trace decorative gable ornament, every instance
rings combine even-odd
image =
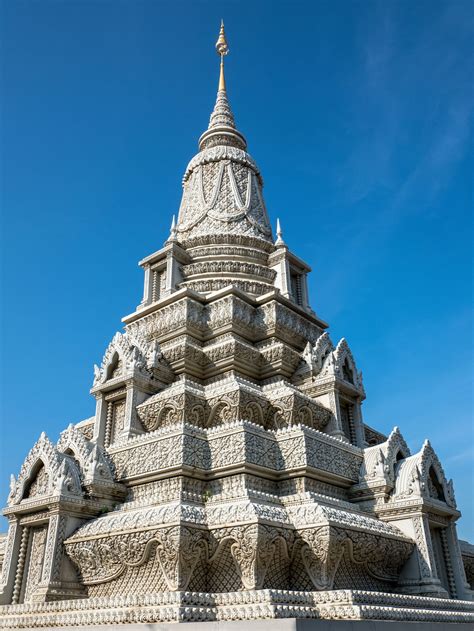
[[[94,364],[94,376],[93,389],[113,379],[125,379],[136,376],[148,379],[153,379],[155,372],[164,372],[168,378],[169,369],[164,360],[157,340],[152,340],[149,344],[142,335],[116,332],[105,352],[100,368]]]
[[[365,394],[362,377],[362,373],[357,370],[355,361],[349,346],[345,338],[342,338],[338,343],[335,349],[328,353],[324,360],[320,375],[322,377],[327,377],[331,376],[350,384],[362,393]]]
[[[455,510],[456,504],[454,494],[452,480],[447,480],[439,459],[428,440],[423,443],[422,449],[416,454],[400,461],[395,468],[395,487],[393,493],[393,501],[411,497],[442,502]]]
[[[35,481],[38,474],[41,478],[41,484],[35,488],[34,495],[51,496],[59,494],[81,495],[81,484],[79,471],[71,458],[59,452],[57,448],[53,445],[43,431],[39,439],[29,453],[23,465],[17,480],[11,479],[9,506],[18,504],[25,499],[25,493]]]

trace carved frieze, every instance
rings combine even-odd
[[[297,390],[284,384],[272,384],[272,388],[265,388],[266,393],[270,400],[272,405],[267,416],[266,426],[270,429],[278,430],[297,425],[303,425],[313,429],[322,430],[329,422],[332,417],[331,411],[314,401]]]
[[[290,378],[300,361],[300,353],[295,350],[291,345],[274,338],[255,344],[260,353],[260,373],[262,378],[272,377],[276,375],[282,375]]]
[[[363,566],[367,573],[382,581],[393,582],[397,580],[401,568],[408,558],[413,548],[413,544],[408,540],[389,538],[367,532],[325,525],[320,527],[300,531],[301,543],[297,547],[301,559],[314,588],[321,590],[332,588],[336,573],[343,556],[347,555],[353,563]]]
[[[362,457],[361,450],[353,448],[335,439],[331,439],[320,432],[303,428],[291,428],[276,432],[282,460],[282,468],[289,469],[307,466],[323,470],[350,480],[357,480]]]
[[[317,339],[322,332],[320,327],[308,318],[280,303],[274,301],[262,305],[259,309],[261,319],[266,331],[271,334],[289,343],[302,349],[305,347],[308,341],[313,342]]]
[[[167,304],[156,310],[128,324],[126,328],[133,336],[141,335],[148,339],[154,339],[159,338],[160,342],[173,336],[179,335],[185,332],[196,335],[198,338],[206,328],[204,313],[204,306],[200,303],[188,297],[183,297],[170,304]]]
[[[160,528],[130,533],[126,533],[83,541],[72,541],[66,542],[67,553],[79,569],[84,585],[90,585],[106,583],[118,578],[129,568],[135,568],[145,564],[152,554],[157,558],[159,568],[165,580],[168,589],[173,591],[187,588],[192,575],[198,562],[207,551],[207,544],[204,532],[202,530],[179,526],[168,528]],[[144,585],[142,589],[146,590],[148,586]]]
[[[207,415],[207,408],[202,387],[187,380],[174,383],[168,388],[153,396],[137,407],[138,416],[144,428],[149,431],[185,422],[198,426],[205,426]]]
[[[188,431],[185,425],[183,433],[183,425],[175,425],[169,428],[169,433],[153,433],[146,437],[147,442],[137,441],[131,446],[110,450],[110,457],[114,465],[118,479],[131,478],[138,476],[166,470],[172,468],[185,466],[204,469],[209,468],[209,450],[204,438],[196,435],[192,428]]]

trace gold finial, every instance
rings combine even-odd
[[[221,58],[220,69],[220,75],[218,91],[226,91],[225,79],[224,72],[224,56],[228,54],[229,50],[225,35],[224,24],[223,20],[222,20],[218,39],[216,43],[216,48],[217,54],[219,54]]]
[[[227,55],[229,51],[228,45],[226,39],[223,20],[221,20],[221,24],[220,31],[218,39],[216,43],[216,49],[217,53],[222,57],[223,55]]]

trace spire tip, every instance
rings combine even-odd
[[[224,27],[224,22],[225,21],[221,20],[221,25],[219,34],[218,39],[215,46],[217,54],[220,55],[221,61],[220,66],[219,91],[226,91],[226,88],[224,72],[224,56],[229,53],[229,49],[226,38]]]
[[[226,38],[224,26],[224,22],[222,19],[218,39],[215,46],[217,54],[221,56],[221,57],[228,54],[229,50]]]

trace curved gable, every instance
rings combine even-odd
[[[46,493],[52,491],[52,481],[58,476],[61,464],[61,459],[56,449],[43,431],[38,440],[28,454],[22,466],[16,482],[14,492],[11,492],[9,499],[9,505],[16,504],[20,502],[24,498],[25,492],[36,476],[42,466],[48,479],[47,486],[45,490]]]
[[[399,499],[411,497],[417,497],[437,500],[445,503],[452,508],[456,507],[452,482],[447,480],[441,464],[429,441],[425,441],[420,452],[402,460],[395,466],[395,487],[393,495],[394,499]]]
[[[137,372],[150,379],[153,373],[153,369],[160,369],[169,378],[170,370],[161,353],[158,342],[154,340],[148,343],[142,335],[117,332],[109,344],[104,354],[100,368],[94,364],[94,378],[93,387],[96,387],[108,381],[115,376],[123,376]],[[115,364],[120,366],[120,374],[114,376]]]
[[[82,494],[80,475],[79,471],[73,459],[58,450],[43,432],[38,440],[28,454],[22,466],[17,481],[12,475],[10,494],[8,500],[9,506],[17,504],[33,495],[40,495],[45,496],[64,493]]]
[[[382,443],[364,449],[364,461],[361,466],[360,483],[371,481],[381,480],[386,485],[393,486],[395,479],[395,467],[398,461],[406,458],[410,456],[410,451],[398,427],[394,427],[387,440]]]
[[[56,446],[59,452],[66,454],[70,451],[79,465],[81,473],[84,476],[87,469],[89,455],[93,447],[92,443],[86,439],[84,435],[71,424],[70,424],[67,429],[60,433],[60,437]]]
[[[79,466],[82,479],[88,482],[99,475],[100,479],[111,481],[113,480],[113,474],[109,465],[102,451],[97,445],[86,439],[82,432],[71,424],[68,428],[61,433],[57,446],[58,451],[65,454],[69,451],[71,451]]]
[[[325,376],[333,375],[337,378],[351,384],[360,391],[364,392],[362,377],[362,373],[358,370],[353,355],[345,338],[342,338],[338,343],[335,349],[329,353],[323,363],[321,374]]]

